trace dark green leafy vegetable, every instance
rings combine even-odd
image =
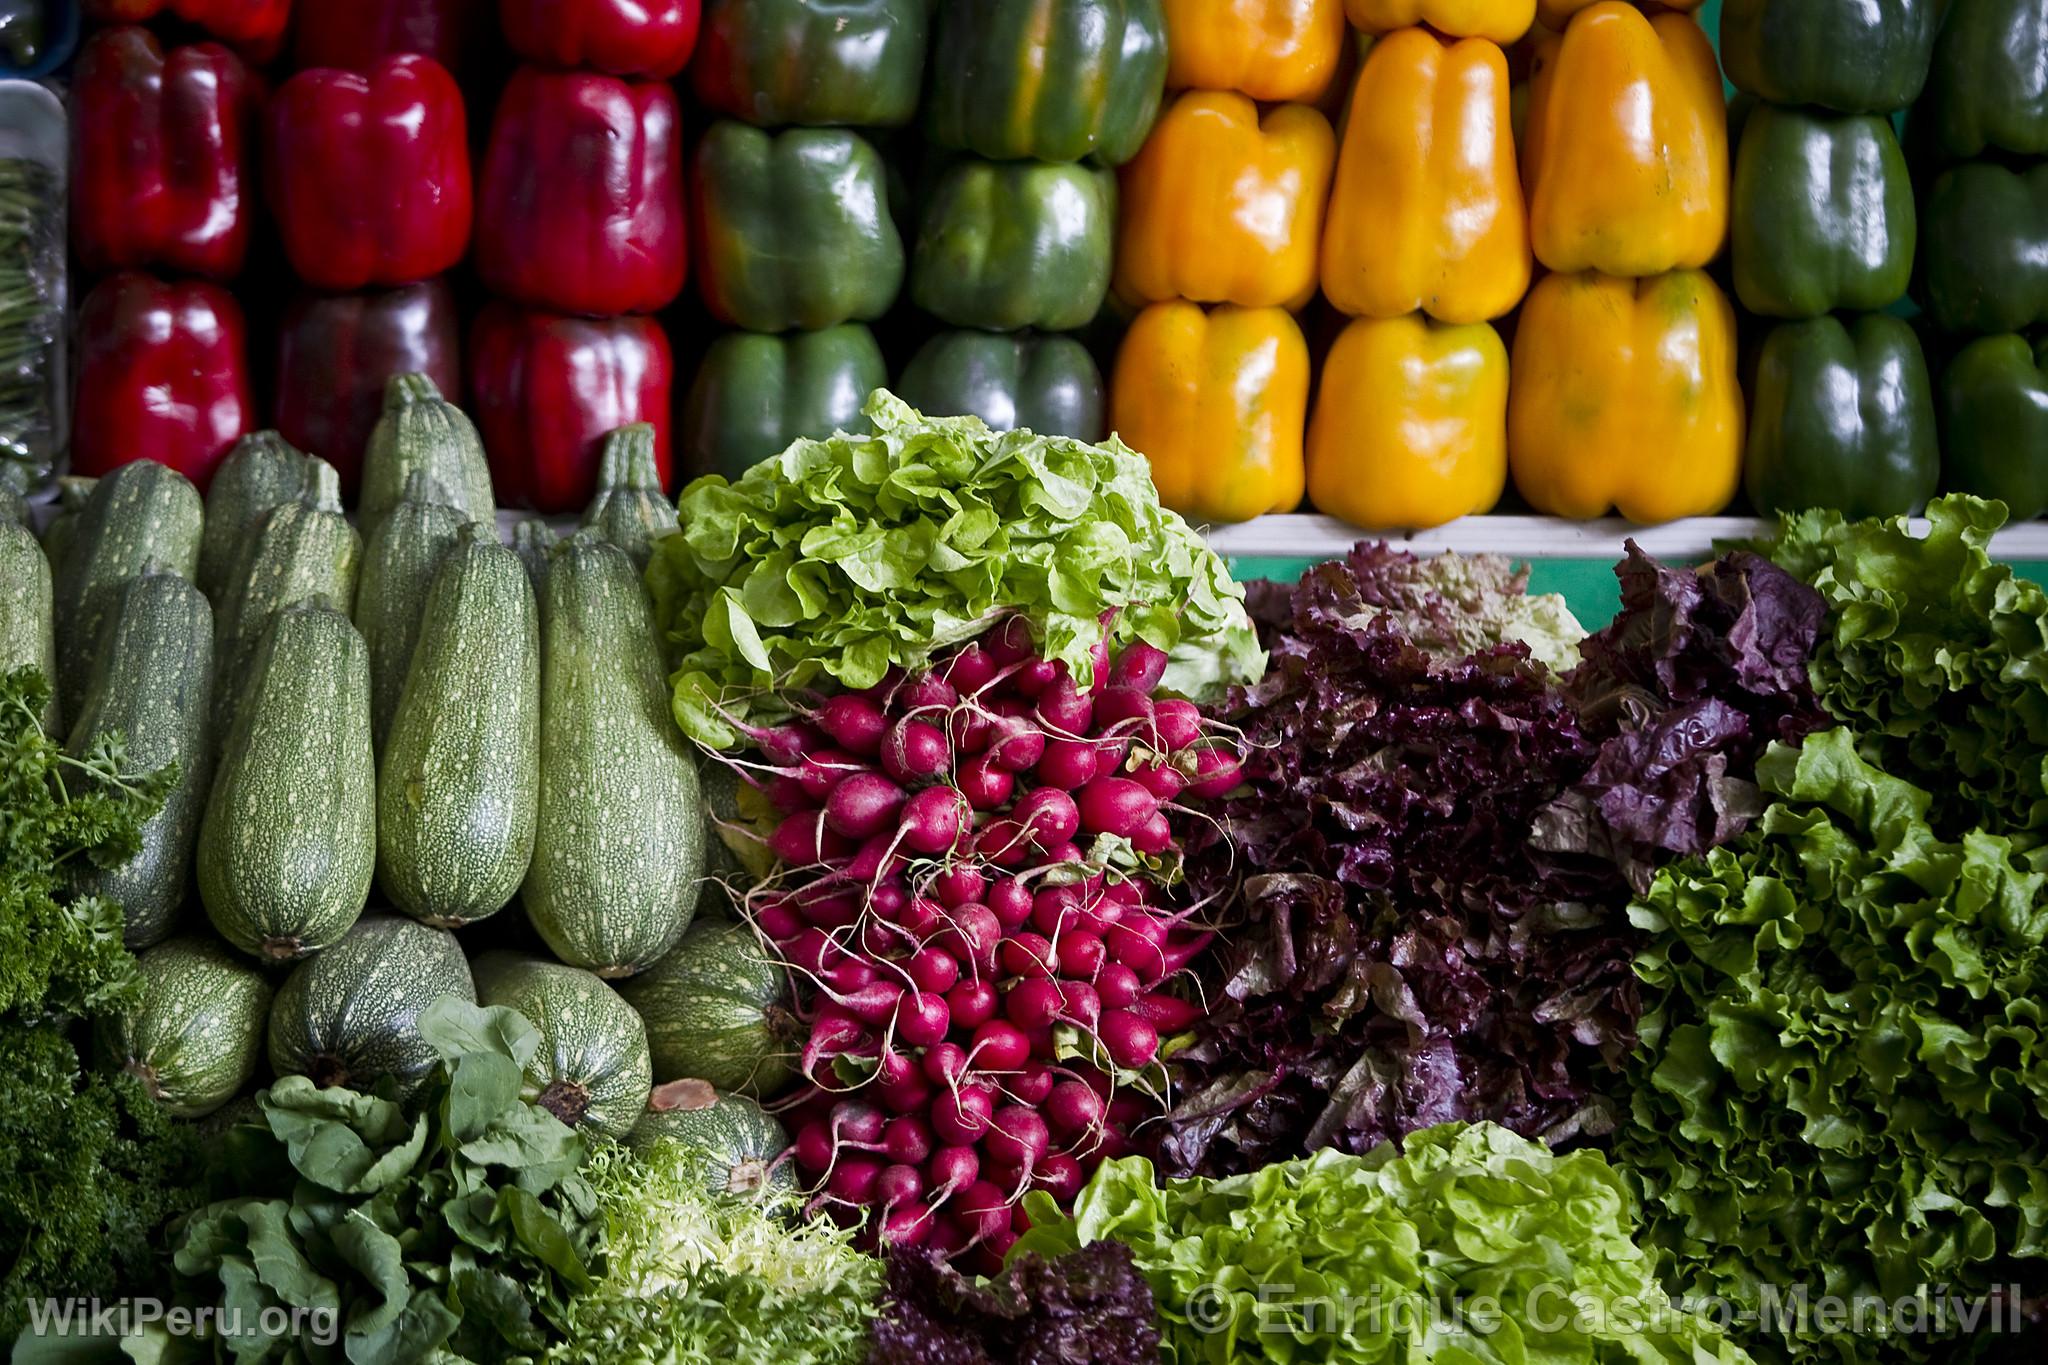
[[[771,722],[788,712],[777,692],[866,688],[882,680],[891,666],[918,666],[935,650],[979,635],[1004,611],[1024,614],[1045,656],[1064,660],[1079,681],[1090,681],[1103,613],[1114,610],[1111,649],[1140,637],[1172,655],[1165,686],[1196,697],[1258,676],[1262,661],[1237,586],[1197,533],[1159,504],[1145,460],[1113,439],[1103,446],[1024,432],[994,433],[975,418],[927,418],[880,390],[865,408],[875,432],[801,441],[732,482],[715,475],[695,480],[678,499],[682,531],[659,542],[647,577],[675,660],[675,711],[684,731],[707,746],[729,747],[741,737],[735,725]]]

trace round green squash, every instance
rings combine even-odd
[[[791,1011],[785,970],[763,951],[750,925],[734,921],[706,920],[693,925],[673,950],[645,972],[621,985],[620,993],[645,1021],[655,1077],[665,1082],[694,1077],[725,1091],[760,1097],[771,1096],[789,1082],[802,1031]]]
[[[278,991],[270,1016],[268,1048],[272,1068],[280,1075],[304,1074],[320,1085],[367,1090],[383,1075],[391,1074],[404,1092],[416,1088],[437,1063],[437,1053],[418,1031],[417,1016],[442,995],[476,1000],[470,968],[453,934],[397,915],[376,913],[360,919],[337,944],[296,967]]]
[[[625,1136],[644,1111],[653,1084],[646,1030],[639,1015],[603,980],[583,969],[500,950],[486,953],[472,965],[479,1004],[509,1007],[530,1020],[540,1034],[540,1046],[525,1067],[524,1097],[571,1126],[588,1126],[616,1139]]]
[[[679,1142],[703,1152],[708,1157],[710,1186],[715,1193],[750,1195],[766,1190],[775,1193],[794,1192],[797,1187],[792,1163],[774,1160],[789,1146],[785,1128],[754,1101],[743,1096],[722,1094],[702,1079],[686,1078],[655,1087],[646,1111],[626,1138],[629,1147],[641,1151],[663,1141]]]
[[[141,990],[135,1005],[101,1025],[102,1047],[111,1064],[135,1076],[166,1113],[179,1118],[199,1118],[214,1112],[238,1094],[254,1074],[261,1057],[266,1020],[272,1001],[272,988],[261,972],[216,939],[180,936],[143,953],[137,961]]]

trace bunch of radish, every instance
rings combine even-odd
[[[1190,1027],[1201,1011],[1167,988],[1210,937],[1192,926],[1193,907],[1171,907],[1176,823],[1191,798],[1222,796],[1240,781],[1236,744],[1210,731],[1192,702],[1154,696],[1168,660],[1156,647],[1136,642],[1111,661],[1099,644],[1092,687],[1078,686],[1063,663],[1038,658],[1023,620],[1014,617],[991,635],[935,660],[930,670],[825,700],[798,723],[750,733],[767,763],[745,769],[780,814],[768,842],[780,870],[749,893],[746,911],[794,974],[809,1030],[799,1068],[810,1084],[785,1111],[795,1137],[791,1152],[820,1209],[893,1242],[932,1247],[984,1267],[997,1263],[1021,1230],[1019,1200],[1034,1187],[1070,1202],[1099,1161],[1131,1151],[1131,1131],[1157,1110],[1156,1089],[1135,1082],[1156,1063],[1162,1039]]]

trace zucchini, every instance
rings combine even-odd
[[[46,733],[56,733],[60,715],[55,690],[56,661],[52,574],[42,546],[24,525],[0,521],[0,677],[24,667],[34,667],[52,687],[41,720]]]
[[[152,571],[128,584],[98,654],[98,666],[68,740],[72,754],[83,757],[104,734],[124,735],[131,766],[143,772],[175,762],[179,774],[160,811],[143,826],[138,854],[117,868],[84,867],[74,875],[73,889],[120,904],[126,912],[126,943],[135,952],[168,938],[184,906],[194,845],[210,786],[214,751],[210,726],[214,660],[213,612],[203,592],[178,575]]]
[[[527,570],[530,582],[538,599],[543,592],[548,558],[561,538],[543,519],[537,517],[517,522],[512,529],[511,546]]]
[[[234,946],[272,962],[314,954],[338,941],[363,912],[375,867],[375,783],[369,731],[369,683],[366,647],[346,617],[323,604],[299,603],[276,614],[252,661],[248,695],[237,711],[202,820],[197,856],[199,890],[212,923]]]
[[[410,1092],[432,1071],[439,1058],[432,1045],[419,1036],[418,1015],[445,995],[474,1003],[475,992],[469,967],[453,935],[399,916],[379,914],[364,917],[333,947],[295,968],[278,991],[270,1015],[267,1054],[277,1075],[304,1074],[321,1086],[369,1090],[383,1075],[393,1076],[401,1091]]]
[[[361,549],[360,538],[342,513],[338,472],[329,464],[309,455],[303,461],[300,493],[272,509],[243,548],[218,609],[216,734],[225,737],[248,687],[250,661],[272,618],[283,608],[308,600],[346,611],[352,602]]]
[[[629,1147],[638,1151],[664,1141],[679,1142],[702,1151],[710,1164],[706,1175],[713,1193],[751,1196],[765,1189],[779,1194],[796,1190],[793,1163],[774,1160],[789,1145],[786,1129],[750,1098],[723,1094],[703,1079],[687,1077],[654,1088],[647,1109],[626,1139]]]
[[[66,476],[58,480],[57,510],[44,528],[42,535],[44,549],[52,570],[53,580],[61,580],[65,568],[64,555],[74,542],[78,519],[98,482],[97,478]]]
[[[306,485],[308,457],[275,431],[258,431],[243,436],[218,468],[205,497],[205,528],[201,543],[196,583],[218,604],[230,588],[241,554],[276,507],[300,497]]]
[[[140,460],[118,468],[97,482],[78,516],[65,556],[64,571],[55,576],[55,613],[59,696],[67,713],[77,705],[93,675],[94,654],[127,583],[152,569],[164,569],[190,579],[195,572],[204,518],[198,490],[182,475],[154,461]]]
[[[580,524],[625,551],[637,570],[644,573],[657,540],[678,530],[676,507],[666,498],[656,456],[656,431],[651,424],[637,423],[616,429],[607,436],[602,448],[597,491]]]
[[[646,1030],[639,1015],[603,980],[582,969],[504,951],[485,953],[473,965],[478,1003],[510,1007],[535,1024],[541,1044],[526,1064],[523,1096],[571,1126],[589,1126],[613,1138],[623,1138],[643,1113],[653,1084]]]
[[[383,410],[365,449],[358,513],[366,529],[371,529],[402,500],[412,473],[422,472],[445,489],[452,505],[469,520],[494,526],[496,514],[492,486],[483,445],[474,425],[458,407],[444,399],[430,378],[421,373],[395,376],[387,385]]]
[[[368,648],[372,685],[372,737],[380,755],[407,676],[418,635],[422,606],[435,571],[466,522],[448,502],[446,491],[425,474],[417,472],[407,481],[405,497],[369,531],[354,602],[354,621]]]
[[[253,1077],[262,1055],[266,1025],[273,992],[262,972],[213,939],[187,936],[166,942],[140,955],[137,966],[141,992],[133,1006],[100,1027],[101,1050],[111,1066],[136,1076],[150,1095],[171,1116],[190,1119],[210,1115],[235,1097]]]
[[[693,755],[674,722],[650,604],[625,552],[585,531],[559,545],[549,563],[542,608],[545,668],[542,682],[539,831],[523,895],[529,919],[558,958],[611,979],[632,974],[659,960],[681,938],[695,912],[704,857],[704,823]]]
[[[427,923],[450,928],[482,919],[502,909],[517,893],[533,855],[539,775],[539,638],[533,594],[523,566],[489,528],[467,524],[436,570],[423,607],[417,643],[381,758],[377,791],[379,885],[399,909]]]
[[[24,497],[16,490],[10,486],[0,484],[0,523],[10,523],[26,527],[30,524],[30,514],[28,505]]]
[[[757,1096],[773,1095],[795,1075],[791,1065],[804,1031],[795,1018],[784,967],[763,952],[751,926],[733,921],[699,920],[664,958],[620,987],[620,993],[644,1020],[655,1076],[665,1082],[694,1076],[722,1090]]]

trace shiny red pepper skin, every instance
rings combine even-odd
[[[120,272],[101,282],[84,300],[77,323],[77,379],[71,455],[73,474],[95,477],[136,459],[154,459],[189,477],[203,491],[233,443],[257,424],[247,364],[243,316],[232,295],[220,286],[200,281],[168,283],[142,272]]]
[[[700,21],[700,0],[500,0],[499,13],[506,42],[522,59],[551,67],[595,70],[618,76],[651,80],[670,80],[684,69],[695,45]]]
[[[479,189],[476,265],[485,286],[499,296],[553,311],[601,316],[656,311],[675,299],[685,281],[688,253],[682,182],[680,122],[675,98],[668,85],[586,73],[557,73],[524,66],[513,75],[499,103]]]
[[[460,262],[468,246],[473,217],[467,126],[461,92],[445,68],[430,58],[409,54],[386,58],[365,75],[328,68],[303,71],[282,85],[270,103],[265,184],[287,257],[297,276],[317,288],[340,291],[412,283],[438,275]]]
[[[164,14],[201,27],[238,50],[251,61],[260,64],[270,61],[280,50],[292,10],[291,0],[84,0],[85,16],[102,23],[142,23]],[[339,5],[341,0],[309,0],[312,6]]]
[[[472,404],[501,502],[553,513],[582,509],[593,495],[602,438],[619,426],[645,421],[656,428],[656,461],[666,488],[671,476],[670,436],[673,363],[667,336],[653,318],[629,317],[595,320],[525,309],[500,301],[485,306],[473,323],[467,356]]]
[[[416,372],[428,375],[445,395],[461,393],[460,316],[448,282],[438,279],[388,290],[330,296],[301,290],[288,304],[280,327],[276,360],[275,428],[297,447],[327,460],[340,474],[345,495],[352,495],[358,483],[363,451],[382,409],[387,382],[397,375]]]
[[[385,57],[412,52],[432,58],[453,72],[461,73],[489,32],[495,6],[493,0],[328,0],[324,3],[304,3],[299,8],[293,32],[294,68],[329,67],[366,72]]]
[[[90,274],[148,266],[231,281],[243,268],[255,208],[253,190],[254,121],[260,100],[257,83],[233,51],[215,42],[197,43],[165,51],[150,30],[126,25],[101,30],[83,48],[72,81],[71,235],[79,263]]]

